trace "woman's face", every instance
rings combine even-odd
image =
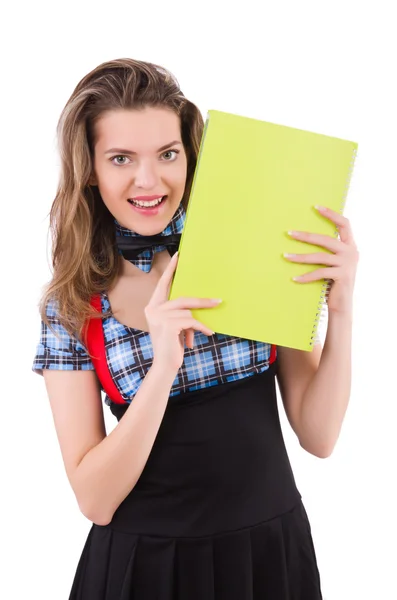
[[[97,185],[105,205],[121,225],[142,235],[153,235],[162,232],[171,220],[181,201],[185,187],[187,171],[187,159],[181,137],[179,117],[172,110],[148,107],[141,110],[117,110],[104,113],[97,122],[95,128],[94,171],[92,183]],[[156,203],[165,196],[160,205]]]

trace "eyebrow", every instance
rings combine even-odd
[[[131,150],[120,148],[112,148],[108,150],[103,154],[115,153],[135,155],[137,153]],[[175,140],[161,147],[156,152],[160,152],[170,147],[178,144],[181,145],[181,141]]]

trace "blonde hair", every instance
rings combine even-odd
[[[59,321],[73,337],[81,338],[87,318],[98,316],[90,306],[90,297],[110,288],[120,272],[120,261],[115,242],[114,219],[102,200],[97,187],[89,184],[93,169],[93,151],[95,140],[95,123],[105,111],[123,109],[139,109],[147,106],[169,108],[180,117],[182,139],[187,157],[187,177],[182,203],[186,210],[204,125],[202,116],[197,107],[184,96],[175,77],[166,69],[155,64],[131,59],[118,59],[101,64],[89,73],[79,82],[61,113],[57,128],[61,167],[58,189],[50,211],[50,230],[52,238],[52,278],[43,295],[40,304],[41,319],[49,325],[46,313],[47,302],[56,300]]]

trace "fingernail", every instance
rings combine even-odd
[[[218,303],[218,304],[222,302],[222,299],[217,299],[213,298],[212,301]]]
[[[315,208],[320,211],[326,210],[327,209],[323,206],[319,205],[315,205]]]

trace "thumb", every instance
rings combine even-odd
[[[149,302],[149,305],[155,306],[163,303],[167,301],[169,294],[173,277],[175,272],[178,259],[178,252],[176,252],[171,259],[164,272],[160,278]]]

